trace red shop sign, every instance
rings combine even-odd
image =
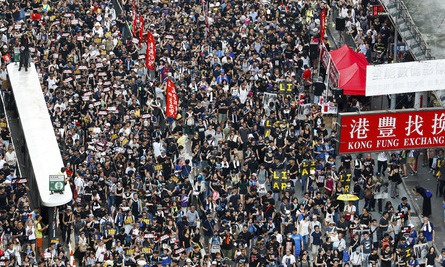
[[[425,110],[404,110],[389,112],[365,112],[360,114],[354,113],[340,113],[340,124],[341,122],[339,153],[354,153],[375,151],[413,149],[436,147],[445,146],[445,109],[427,109]]]

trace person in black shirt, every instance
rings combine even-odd
[[[25,241],[27,236],[26,237],[25,227],[24,229],[23,224],[20,220],[20,222],[18,222],[17,227],[12,230],[12,235],[10,236],[14,239],[18,239],[20,243],[20,244],[24,244]]]
[[[371,215],[366,208],[363,208],[362,213],[363,214],[359,215],[360,220],[360,224],[365,225],[366,225],[368,228],[372,219],[372,217]]]
[[[25,71],[27,71],[29,66],[29,58],[30,56],[29,51],[30,41],[27,35],[28,33],[26,32],[22,34],[20,38],[20,59],[19,70],[20,72],[23,65],[25,67]]]

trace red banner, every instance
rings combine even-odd
[[[136,5],[133,4],[132,9],[133,16],[132,25],[132,30],[133,36],[135,36],[137,31],[137,18],[136,9]]]
[[[326,23],[326,19],[327,9],[325,8],[321,10],[320,19],[320,42],[324,42],[325,31]]]
[[[144,24],[144,20],[142,15],[140,15],[139,22],[139,42],[141,43],[143,42],[143,38]]]
[[[367,112],[359,114],[353,113],[344,113],[340,114],[341,123],[339,153],[354,153],[376,151],[413,149],[442,147],[445,146],[445,109],[429,109],[427,110],[402,110],[398,111],[381,113]]]
[[[156,44],[153,36],[151,32],[149,30],[147,33],[147,46],[145,59],[146,61],[146,67],[151,70],[153,70],[155,69],[156,51]]]
[[[166,117],[175,118],[177,117],[178,103],[178,96],[175,88],[175,84],[169,79],[167,79],[166,86],[166,111],[165,113]]]

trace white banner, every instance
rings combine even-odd
[[[445,89],[445,59],[441,59],[439,60],[421,61],[401,63],[392,64],[372,65],[367,66],[366,85],[366,96],[384,95],[414,92],[441,90]]]
[[[275,93],[263,93],[263,108],[265,109],[269,109],[270,107],[270,103],[273,102],[274,104],[274,109],[277,101],[277,94]]]

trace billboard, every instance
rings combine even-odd
[[[360,114],[356,113],[340,113],[340,136],[339,153],[355,153],[375,151],[413,149],[445,146],[445,109],[431,109],[417,110],[412,109],[408,110],[400,110],[388,112],[365,112]]]
[[[441,59],[439,60],[420,61],[392,64],[372,65],[368,65],[366,71],[366,96],[370,96],[394,94],[428,91],[439,90],[445,89],[445,59]]]

